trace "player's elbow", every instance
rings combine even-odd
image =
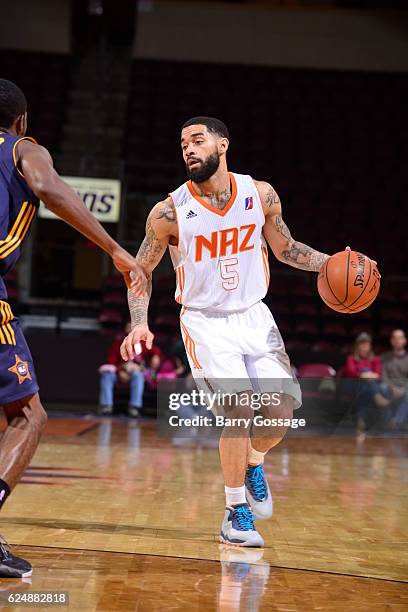
[[[278,261],[287,265],[292,265],[291,256],[293,251],[295,243],[294,239],[290,240],[281,241],[272,248],[274,254]]]
[[[47,184],[42,181],[33,182],[31,187],[33,191],[38,198],[45,203],[49,200],[50,195],[50,191],[47,185]]]
[[[277,249],[272,249],[274,255],[277,260],[283,263],[287,263],[287,261],[285,257],[285,250]]]
[[[44,202],[45,205],[50,208],[50,204],[56,204],[58,201],[58,189],[54,178],[53,173],[47,174],[46,175],[42,174],[34,174],[31,178],[30,182],[30,186],[32,190],[39,199]]]

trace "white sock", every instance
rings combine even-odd
[[[249,452],[248,461],[249,464],[255,466],[261,464],[263,464],[264,460],[265,453],[260,452],[251,447]]]
[[[247,503],[245,492],[245,485],[239,487],[229,487],[225,486],[226,501],[226,505],[229,506],[236,504]]]

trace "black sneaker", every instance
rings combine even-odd
[[[98,415],[103,416],[109,416],[113,414],[113,406],[109,405],[100,405],[98,408]]]
[[[135,406],[129,405],[128,408],[128,415],[131,417],[136,419],[139,418],[140,414],[140,410],[139,408]]]
[[[25,578],[32,575],[32,567],[30,563],[23,559],[15,556],[11,553],[10,548],[6,541],[1,537],[0,546],[0,578]]]

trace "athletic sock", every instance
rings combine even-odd
[[[260,452],[251,447],[249,453],[248,460],[248,464],[252,466],[256,466],[262,464],[263,464],[264,460],[265,453]]]
[[[7,483],[1,479],[0,480],[0,508],[2,507],[10,493],[10,489]]]
[[[247,503],[245,492],[245,485],[239,487],[229,487],[225,486],[226,504],[228,506],[234,505],[236,504]]]

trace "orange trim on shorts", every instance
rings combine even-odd
[[[262,256],[264,269],[266,282],[267,286],[269,286],[270,277],[270,273],[268,257],[267,248],[263,246],[262,247]]]
[[[199,362],[196,353],[195,343],[181,319],[187,308],[183,307],[180,316],[180,322],[181,328],[184,333],[184,342],[186,350],[190,358],[193,363],[195,368],[202,369],[202,367]]]
[[[236,180],[233,174],[229,173],[231,184],[232,190],[230,198],[227,204],[224,209],[220,210],[212,206],[201,197],[197,193],[194,188],[191,180],[186,183],[191,195],[203,206],[208,210],[220,216],[225,216],[232,206],[236,198],[237,194],[237,187]]]
[[[177,268],[175,269],[176,277],[177,289],[181,290],[180,289],[179,270],[178,268]],[[180,303],[180,292],[179,295],[175,297],[175,301],[179,303]]]
[[[185,276],[184,265],[182,265],[176,268],[176,275],[178,287],[180,292],[178,296],[175,298],[177,302],[181,304],[182,302],[182,295],[185,284]]]

